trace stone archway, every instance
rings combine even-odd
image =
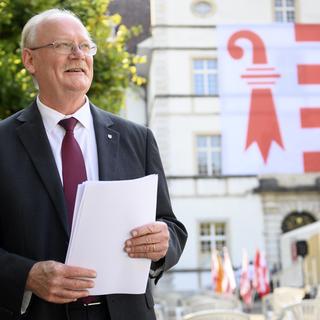
[[[282,232],[285,233],[317,221],[317,219],[310,213],[306,211],[294,211],[285,216],[285,217],[282,222],[281,227]]]

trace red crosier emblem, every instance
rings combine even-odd
[[[252,43],[253,51],[253,64],[250,68],[246,68],[246,73],[242,74],[241,78],[245,79],[252,89],[246,143],[245,149],[247,150],[253,142],[256,142],[263,158],[264,162],[267,163],[272,141],[276,143],[282,148],[284,148],[278,121],[271,87],[275,84],[276,79],[281,75],[275,72],[275,68],[267,66],[268,64],[265,46],[261,38],[254,32],[247,30],[242,30],[235,33],[229,38],[228,45],[228,53],[235,59],[241,59],[244,54],[244,50],[235,43],[240,39],[247,39]]]

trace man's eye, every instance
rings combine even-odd
[[[90,43],[82,43],[80,47],[81,47],[81,49],[86,51],[90,50],[91,46]]]
[[[73,44],[71,43],[66,42],[62,42],[60,43],[56,43],[56,47],[62,49],[67,49],[72,48]]]

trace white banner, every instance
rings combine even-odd
[[[263,174],[270,173],[298,173],[320,171],[320,25],[286,24],[259,25],[224,25],[218,26],[218,58],[219,90],[221,106],[222,130],[222,173],[229,175]]]

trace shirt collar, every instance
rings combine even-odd
[[[43,121],[45,127],[47,131],[51,132],[58,124],[61,119],[73,117],[77,119],[80,124],[84,127],[88,129],[90,126],[92,117],[90,109],[89,100],[87,96],[85,96],[85,101],[84,105],[77,110],[74,114],[69,115],[65,115],[47,106],[40,101],[39,96],[37,96],[37,105]]]

